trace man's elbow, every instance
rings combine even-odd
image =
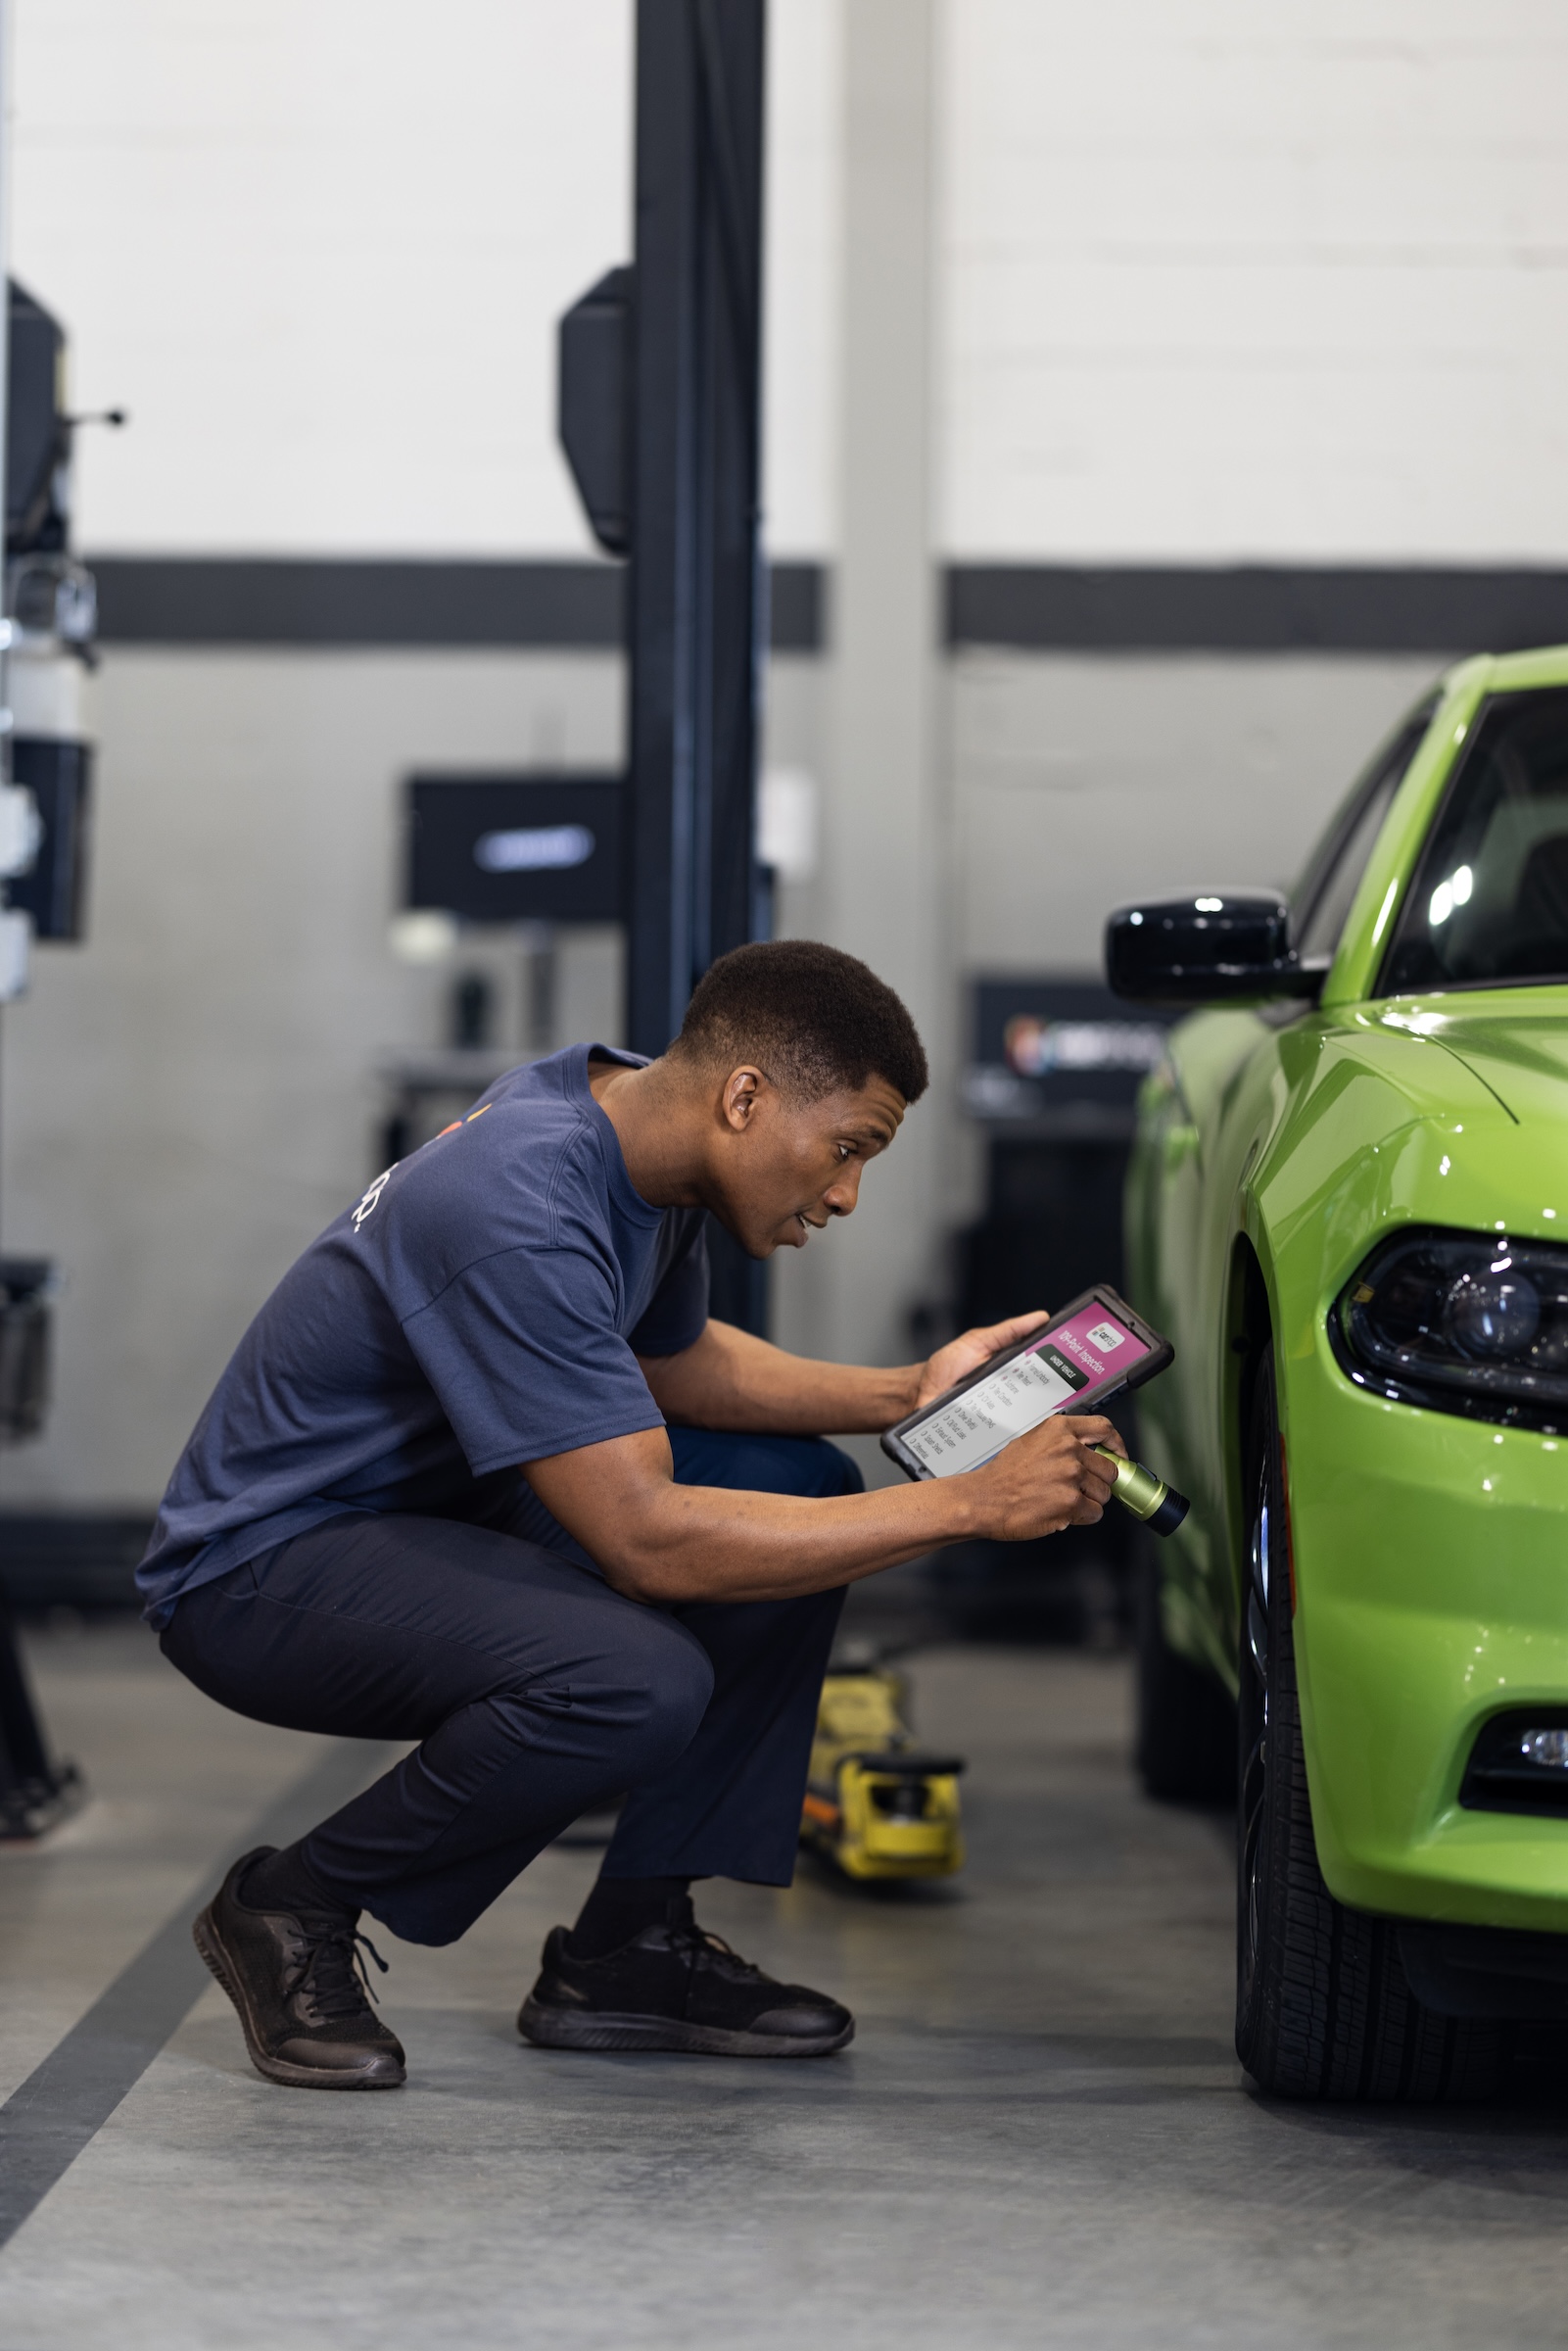
[[[692,1586],[689,1570],[684,1570],[681,1562],[656,1546],[635,1544],[617,1546],[614,1558],[600,1561],[607,1581],[619,1595],[643,1605],[657,1607],[676,1606],[702,1596]]]

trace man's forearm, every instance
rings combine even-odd
[[[918,1365],[886,1369],[842,1366],[796,1357],[724,1322],[710,1320],[694,1345],[676,1356],[642,1359],[641,1365],[659,1409],[670,1421],[713,1429],[809,1435],[879,1432],[912,1411],[922,1367]]]
[[[646,1430],[524,1464],[525,1473],[543,1503],[595,1560],[615,1590],[652,1605],[784,1599],[846,1584],[939,1546],[976,1536],[1021,1541],[1097,1518],[1116,1478],[1092,1445],[1120,1443],[1109,1421],[1093,1417],[1075,1421],[1051,1418],[965,1476],[932,1479],[866,1494],[819,1499],[677,1484],[665,1429]]]
[[[595,1555],[611,1585],[633,1599],[667,1606],[705,1600],[733,1602],[784,1599],[838,1587],[972,1535],[978,1525],[977,1498],[957,1478],[833,1499],[812,1499],[711,1488],[671,1486],[655,1505],[606,1542],[601,1536]]]

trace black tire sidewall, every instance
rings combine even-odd
[[[1279,2039],[1293,1884],[1306,1875],[1320,1885],[1314,1849],[1302,1852],[1305,1772],[1292,1629],[1293,1598],[1282,1491],[1276,1378],[1271,1349],[1260,1360],[1254,1380],[1244,1455],[1244,1548],[1239,1615],[1237,1971],[1237,2047],[1250,2071],[1268,2066]],[[1255,1586],[1254,1543],[1261,1538],[1262,1505],[1267,1504],[1267,1598],[1263,1613],[1268,1721],[1261,1720],[1261,1692],[1251,1651],[1250,1612]],[[1261,1740],[1260,1794],[1254,1783],[1253,1745]]]

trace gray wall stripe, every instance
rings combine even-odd
[[[204,1881],[0,2109],[0,2246],[24,2224],[142,2077],[213,1981],[191,1943],[191,1921],[235,1856],[256,1845],[291,1843],[363,1788],[401,1751],[388,1742],[340,1741],[259,1818],[219,1870]]]

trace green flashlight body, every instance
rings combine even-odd
[[[1117,1480],[1113,1497],[1159,1536],[1167,1536],[1182,1522],[1189,1509],[1188,1500],[1145,1465],[1119,1455],[1105,1445],[1092,1448],[1115,1467]]]

